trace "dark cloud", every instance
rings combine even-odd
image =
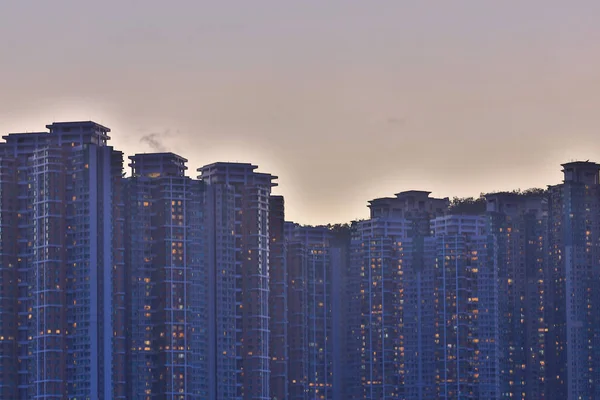
[[[140,138],[140,143],[144,143],[148,145],[152,150],[159,152],[167,152],[167,147],[164,142],[164,138],[169,137],[169,130],[165,130],[164,132],[160,133],[152,133],[145,135]]]
[[[405,118],[403,117],[397,118],[399,117],[390,117],[389,119],[388,117],[387,123],[391,125],[403,125],[405,122]]]

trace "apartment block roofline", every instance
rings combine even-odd
[[[23,137],[28,136],[26,137],[39,136],[48,136],[51,134],[48,132],[25,132],[27,133],[19,132],[15,132],[13,133],[9,133],[5,135],[1,136],[3,137],[1,138],[7,141],[11,138],[19,137]]]
[[[184,157],[172,152],[149,152],[147,153],[136,153],[133,155],[128,156],[128,159],[133,160],[136,158],[144,157],[153,158],[171,158],[178,161],[184,162],[188,162],[189,160],[185,158]]]
[[[449,197],[441,198],[437,198],[429,197],[432,192],[428,191],[418,190],[406,190],[408,191],[403,191],[395,194],[396,197],[386,197],[376,198],[368,201],[369,207],[380,204],[379,205],[397,201],[398,200],[402,200],[412,196],[420,197],[431,200],[449,200]]]
[[[270,181],[271,188],[279,185],[275,181],[279,177],[268,173],[256,172],[255,171],[259,166],[249,163],[227,162],[213,162],[215,163],[208,164],[201,167],[197,168],[197,172],[201,172],[197,179],[204,179],[210,176],[212,172],[217,172],[217,174],[225,173],[229,174],[230,172],[235,173],[237,169],[243,170],[244,173],[251,174],[256,177],[265,179]]]
[[[258,166],[251,163],[233,162],[222,162],[218,161],[213,163],[207,164],[201,167],[197,168],[197,171],[200,172],[205,169],[208,169],[218,167],[235,167],[239,168],[244,167],[249,169],[254,170],[258,168]]]
[[[50,131],[50,135],[56,135],[60,137],[81,134],[85,136],[91,135],[99,138],[102,143],[106,144],[111,138],[108,134],[111,130],[109,128],[92,121],[75,121],[71,122],[55,122],[46,126]]]
[[[418,190],[406,190],[408,191],[403,191],[395,194],[396,198],[398,198],[411,195],[416,195],[427,196],[427,197],[433,192],[428,191]]]
[[[565,168],[568,167],[585,167],[596,168],[600,169],[600,164],[587,160],[585,161],[573,161],[566,163],[561,164],[561,167]]]
[[[171,152],[160,152],[156,153],[137,153],[134,155],[128,157],[131,161],[128,165],[131,169],[132,176],[146,176],[150,177],[171,176],[185,176],[185,172],[188,168],[186,164],[188,160],[183,157]]]
[[[373,199],[368,201],[369,207],[379,204],[383,204],[388,203],[392,201],[394,201],[398,198],[392,197],[381,197],[383,198],[379,198]]]
[[[105,132],[111,132],[111,129],[107,127],[97,123],[93,121],[69,121],[65,122],[54,122],[51,124],[45,126],[50,130],[57,127],[65,127],[86,126],[92,126],[97,128]]]
[[[587,160],[585,161],[575,161],[563,164],[561,164],[564,177],[563,182],[576,182],[582,184],[600,184],[600,164]]]

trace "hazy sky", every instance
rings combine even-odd
[[[156,149],[173,151],[188,158],[192,176],[198,166],[216,161],[251,162],[280,177],[276,192],[286,196],[286,217],[304,223],[340,222],[367,215],[366,201],[410,189],[430,190],[437,197],[468,196],[491,190],[521,188],[557,183],[561,180],[560,163],[575,159],[600,160],[600,1],[352,1],[259,1],[35,1],[1,0],[0,5],[0,133],[41,130],[52,121],[91,119],[112,128],[113,145],[128,154]]]

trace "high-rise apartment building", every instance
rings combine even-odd
[[[91,399],[125,399],[125,337],[123,215],[121,184],[122,154],[108,146],[109,129],[93,122],[67,122],[48,125],[49,132],[7,135],[0,149],[2,170],[0,224],[2,231],[2,284],[12,286],[10,292],[4,287],[4,292],[13,296],[4,300],[7,304],[0,312],[2,320],[1,347],[2,362],[11,369],[2,371],[0,390],[3,398],[26,399],[86,398]],[[17,353],[18,361],[9,361],[5,356]]]
[[[308,343],[308,337],[307,314],[308,310],[307,271],[307,250],[304,244],[298,241],[287,241],[288,291],[288,384],[288,400],[304,400],[308,398],[309,387],[308,382],[308,359],[307,355]],[[287,228],[293,227],[293,223],[286,223],[286,231],[294,231]],[[285,237],[289,237],[287,232]]]
[[[497,332],[499,361],[497,373],[501,397],[528,398],[548,398],[549,394],[546,387],[549,379],[548,362],[551,358],[546,349],[548,329],[545,306],[554,293],[548,291],[547,273],[548,249],[548,206],[545,192],[540,191],[527,193],[496,193],[487,196],[487,204],[488,228],[490,236],[489,249],[497,271],[498,313],[496,327],[489,327]],[[494,288],[490,287],[486,290],[479,290],[483,295]]]
[[[454,398],[458,399],[479,398],[497,398],[497,393],[490,391],[489,387],[494,385],[495,379],[479,372],[484,369],[497,358],[497,352],[489,351],[488,344],[495,342],[495,337],[488,338],[484,326],[480,327],[480,322],[486,325],[485,317],[495,306],[496,298],[488,293],[482,293],[482,289],[494,289],[494,282],[484,282],[493,276],[493,265],[488,264],[486,248],[487,241],[485,217],[481,215],[449,214],[431,220],[433,238],[427,238],[424,257],[426,268],[431,269],[434,275],[433,294],[433,321],[422,320],[420,329],[433,329],[434,335],[435,380],[436,384],[435,397],[428,393],[427,398]]]
[[[18,295],[19,269],[18,232],[19,212],[18,203],[19,184],[18,177],[18,161],[12,156],[0,155],[0,367],[0,398],[19,398],[19,367],[18,356],[19,346],[17,341],[18,335]]]
[[[130,156],[131,177],[126,180],[126,259],[129,338],[128,377],[129,399],[206,399],[208,394],[207,349],[208,340],[207,317],[207,275],[204,259],[204,235],[203,224],[204,196],[203,183],[185,176],[187,160],[172,153],[150,153]]]
[[[270,196],[269,226],[269,237],[270,241],[269,258],[269,328],[270,332],[269,345],[270,367],[270,395],[272,400],[280,400],[288,398],[288,303],[287,247],[285,237],[285,227],[284,198],[280,196]]]
[[[402,387],[402,355],[400,327],[401,322],[400,285],[397,275],[399,271],[399,259],[397,243],[393,237],[363,237],[354,241],[354,245],[361,246],[360,255],[355,255],[354,262],[361,262],[360,306],[353,313],[360,313],[359,328],[354,330],[360,347],[355,351],[359,356],[358,365],[360,377],[360,386],[354,395],[364,399],[377,398],[400,398]]]
[[[358,373],[360,385],[356,391],[357,398],[423,398],[434,394],[434,369],[433,326],[426,323],[433,320],[433,266],[425,264],[424,253],[425,239],[431,235],[430,220],[436,216],[443,215],[449,203],[448,199],[429,198],[429,192],[410,191],[397,194],[395,198],[380,198],[370,202],[370,219],[356,223],[353,233],[350,268],[353,274],[359,274],[359,294],[360,320],[352,321],[359,326],[349,327],[349,342],[359,347]]]
[[[344,274],[343,295],[344,302],[342,306],[341,314],[345,320],[342,344],[344,353],[344,373],[341,375],[344,399],[364,399],[363,392],[361,365],[361,350],[363,346],[361,327],[362,312],[356,312],[361,309],[362,299],[361,289],[362,281],[363,256],[362,239],[362,221],[353,221],[349,228],[349,242],[347,248],[347,263],[346,274]]]
[[[332,257],[331,234],[326,226],[302,226],[287,222],[288,262],[288,278],[289,294],[288,309],[290,325],[289,330],[289,381],[290,399],[333,399],[334,393],[333,387],[334,355],[333,339],[334,331],[332,309],[333,311],[333,288],[334,274],[338,272],[339,266]]]
[[[600,163],[574,162],[563,164],[564,182],[544,190],[489,194],[477,200],[433,199],[427,191],[409,191],[369,201],[370,218],[350,225],[304,226],[285,221],[284,198],[270,194],[277,177],[257,171],[252,164],[218,163],[202,166],[198,180],[186,176],[186,159],[173,153],[136,154],[130,157],[131,177],[123,175],[123,154],[109,146],[109,129],[92,121],[52,123],[46,132],[8,134],[0,145],[0,399],[230,399],[245,400],[501,398],[600,399],[600,199]]]
[[[269,267],[270,251],[269,218],[271,189],[275,184],[276,177],[269,174],[255,172],[256,166],[242,163],[215,163],[203,167],[198,170],[205,185],[206,195],[206,208],[207,259],[209,291],[208,313],[209,317],[209,399],[270,399],[269,387],[270,381],[269,330]]]
[[[329,235],[330,258],[332,266],[331,283],[331,298],[330,302],[332,315],[330,345],[332,349],[332,371],[333,377],[332,382],[333,400],[344,400],[351,398],[350,389],[344,384],[354,374],[353,369],[349,367],[352,356],[346,352],[348,345],[348,326],[351,319],[348,311],[355,313],[351,310],[353,294],[348,290],[348,284],[350,273],[350,259],[351,227],[345,224],[328,225]]]
[[[546,349],[547,353],[549,383],[548,390],[553,395],[571,399],[600,398],[600,292],[597,287],[600,279],[600,190],[599,177],[600,165],[592,162],[572,162],[563,165],[564,179],[563,183],[549,187],[549,227],[550,255],[547,277],[548,281],[547,290],[550,296],[546,304],[548,333]]]
[[[498,397],[497,304],[497,272],[488,250],[489,238],[484,210],[472,213],[459,213],[449,208],[450,200],[430,198],[428,192],[411,191],[400,193],[394,198],[376,199],[370,202],[371,219],[355,223],[352,235],[351,275],[359,275],[359,289],[360,321],[349,320],[359,327],[349,328],[348,342],[358,346],[359,368],[360,386],[356,398],[413,398],[417,399]]]

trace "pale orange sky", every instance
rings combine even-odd
[[[111,127],[114,146],[128,154],[153,150],[143,136],[153,134],[163,149],[188,157],[190,170],[215,161],[251,162],[280,177],[276,193],[286,195],[286,217],[303,223],[342,222],[367,215],[366,201],[410,189],[431,190],[436,197],[476,196],[481,192],[555,184],[561,180],[560,163],[576,159],[600,161],[600,1],[526,1],[479,2],[456,0],[450,2],[384,1],[211,1],[105,1],[94,4],[72,0],[33,3],[8,0],[0,3],[0,132],[35,131],[54,121],[90,119]]]

